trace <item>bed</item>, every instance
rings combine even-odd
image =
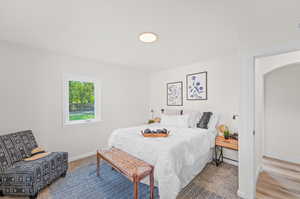
[[[175,199],[180,190],[188,184],[205,166],[211,160],[212,154],[212,149],[214,146],[214,141],[216,134],[215,128],[210,129],[192,128],[161,124],[157,123],[158,124],[145,125],[127,128],[117,129],[111,135],[109,139],[109,147],[116,147],[132,155],[153,165],[155,168],[154,172],[155,182],[159,189],[159,194],[161,199]],[[141,135],[141,131],[147,129],[147,128],[155,130],[165,128],[170,131],[170,135],[165,138],[146,138]],[[149,182],[146,178],[144,183]]]

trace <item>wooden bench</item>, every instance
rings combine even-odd
[[[97,176],[101,175],[99,169],[100,165],[100,161],[101,159],[105,160],[108,164],[112,166],[112,168],[116,170],[122,174],[134,183],[134,199],[138,199],[138,188],[139,182],[143,179],[148,176],[150,177],[150,199],[154,199],[154,167],[151,165],[119,149],[112,147],[111,149],[107,150],[97,150]]]

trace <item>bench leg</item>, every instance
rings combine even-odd
[[[138,183],[139,185],[138,181],[135,180],[134,183],[134,199],[138,199]]]
[[[97,166],[96,171],[97,169],[96,173],[97,171],[97,176],[101,175],[100,174],[100,170],[99,172],[100,168],[100,157],[98,155],[98,151],[97,154]]]
[[[150,175],[150,199],[154,199],[154,174],[153,169]]]

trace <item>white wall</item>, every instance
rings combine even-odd
[[[299,128],[300,114],[300,94],[299,90],[300,80],[300,62],[295,64],[286,66],[271,72],[265,75],[265,136],[264,143],[265,155],[271,157],[300,164],[300,153],[299,146],[300,134],[298,128]]]
[[[239,60],[236,55],[235,57],[222,57],[217,60],[194,64],[178,68],[157,72],[151,74],[150,79],[150,108],[154,109],[157,115],[161,108],[170,109],[179,109],[196,110],[217,112],[221,114],[221,122],[232,127],[232,118],[233,114],[239,114],[240,80],[240,67]],[[208,73],[208,101],[192,101],[186,100],[186,75],[192,73],[201,72],[206,70]],[[172,107],[167,107],[166,84],[169,82],[174,82],[177,81],[183,81],[183,90],[184,106]],[[239,155],[234,151],[226,151],[225,156],[237,160]]]
[[[59,55],[44,51],[32,49],[17,45],[1,42],[0,45],[0,103],[0,133],[3,134],[19,130],[32,129],[40,145],[44,146],[48,151],[68,151],[71,159],[90,152],[95,152],[97,148],[106,146],[108,138],[113,129],[133,125],[137,125],[145,122],[149,115],[148,100],[148,75],[143,72],[120,68],[116,66],[107,65],[75,57],[71,57]],[[78,125],[63,127],[62,108],[63,110],[63,75],[66,73],[96,78],[101,81],[102,93],[102,122],[83,125]]]
[[[265,154],[265,144],[266,140],[265,133],[265,117],[266,119],[265,112],[265,87],[264,82],[265,75],[277,69],[300,61],[300,51],[291,51],[293,52],[284,53],[270,56],[260,57],[255,60],[255,119],[255,128],[256,132],[255,141],[255,152],[256,170],[257,174],[262,166],[262,158]]]

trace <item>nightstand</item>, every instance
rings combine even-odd
[[[215,152],[213,160],[215,161],[216,165],[217,166],[218,166],[222,163],[224,158],[233,161],[237,162],[238,161],[228,158],[224,157],[223,152],[223,148],[229,149],[233,150],[238,151],[239,147],[238,146],[238,140],[232,139],[231,138],[226,140],[223,136],[217,136],[215,140]]]

